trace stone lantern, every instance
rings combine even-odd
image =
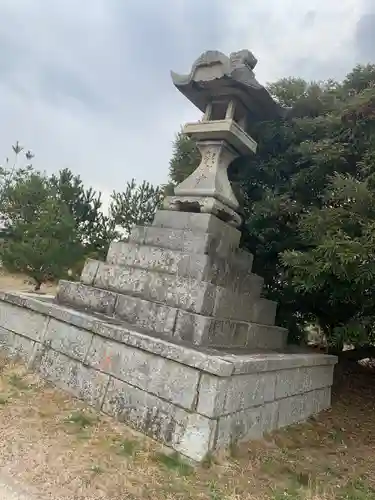
[[[250,121],[262,120],[282,115],[283,111],[260,84],[256,81],[253,70],[257,61],[251,52],[244,50],[232,54],[228,57],[217,51],[208,51],[201,55],[193,64],[190,74],[182,75],[172,72],[173,83],[188,99],[204,113],[201,121],[194,123],[187,123],[182,132],[195,140],[202,156],[201,163],[191,175],[175,188],[175,196],[167,198],[164,203],[164,209],[191,212],[210,213],[230,224],[236,226],[241,225],[240,207],[228,179],[227,169],[236,157],[249,155],[256,152],[257,145],[248,132]]]
[[[199,57],[186,77],[172,73],[175,86],[204,114],[201,122],[185,124],[184,132],[197,141],[202,157],[200,165],[186,180],[176,187],[174,196],[166,198],[163,210],[157,210],[152,225],[134,227],[127,241],[112,241],[105,262],[87,259],[79,281],[60,280],[56,297],[0,290],[0,352],[21,357],[45,378],[108,414],[163,443],[192,460],[201,461],[215,452],[229,448],[239,442],[261,437],[265,433],[303,420],[330,406],[335,357],[287,348],[287,330],[275,324],[277,304],[262,295],[264,279],[252,271],[253,255],[240,247],[240,208],[226,171],[235,158],[255,153],[256,144],[249,134],[249,126],[254,122],[283,116],[283,110],[256,80],[252,71],[257,61],[249,51],[241,51],[228,57],[219,52],[209,51]]]

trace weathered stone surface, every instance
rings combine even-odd
[[[222,449],[241,442],[256,439],[260,439],[262,436],[262,411],[261,407],[257,407],[219,418],[218,425],[216,447],[218,449]]]
[[[54,319],[51,319],[48,323],[46,335],[44,341],[54,350],[64,354],[74,359],[84,362],[93,338],[93,334],[86,330],[78,328],[70,324],[61,322]]]
[[[178,311],[177,319],[175,329],[175,337],[179,339],[191,342],[195,345],[218,347],[247,347],[253,349],[280,349],[285,347],[287,331],[283,328],[266,325],[230,320],[217,319],[207,316],[199,315],[183,311]]]
[[[12,345],[14,344],[14,340],[15,334],[6,329],[2,327],[0,327],[0,348],[5,350],[9,350]]]
[[[39,370],[42,376],[52,382],[59,387],[86,401],[94,407],[101,408],[109,380],[109,376],[84,366],[81,363],[53,350],[48,350],[42,358]]]
[[[239,208],[239,203],[232,189],[232,187],[228,179],[227,170],[231,162],[240,155],[238,151],[231,146],[224,140],[219,140],[215,141],[210,141],[198,142],[198,147],[201,154],[201,161],[198,167],[186,178],[178,185],[174,188],[175,198],[179,200],[189,196],[202,198],[207,197],[220,201],[226,207],[230,208],[237,212]],[[195,126],[206,132],[207,122],[200,122]]]
[[[277,309],[278,303],[264,298],[263,298],[259,298],[251,304],[251,320],[252,322],[264,325],[274,325],[276,316]]]
[[[35,343],[35,341],[29,339],[16,334],[0,326],[0,349],[4,351],[8,356],[13,357],[19,357],[26,361],[28,361],[31,356]]]
[[[284,354],[270,353],[248,354],[233,354],[223,353],[220,358],[234,364],[233,374],[238,374],[253,373],[269,371],[286,370],[292,368],[330,365],[332,371],[337,361],[337,357],[328,355],[316,354]]]
[[[239,230],[225,223],[213,215],[205,213],[194,213],[173,211],[161,210],[157,210],[152,226],[172,229],[198,231],[210,234],[220,235],[221,239],[224,239],[231,243],[232,248],[238,248],[241,235]]]
[[[332,366],[326,365],[328,366],[304,367],[288,370],[283,370],[277,373],[276,388],[276,399],[284,398],[293,395],[331,386],[333,382],[333,373]]]
[[[278,428],[282,427],[306,420],[310,416],[318,413],[330,407],[331,395],[331,388],[325,388],[282,399],[279,402]]]
[[[16,334],[14,336],[14,341],[11,350],[12,355],[22,358],[24,361],[28,361],[32,354],[35,345],[40,343],[21,336]]]
[[[98,269],[99,263],[98,261],[91,259],[87,259],[86,261],[80,277],[80,281],[85,284],[88,285],[92,285],[95,279],[96,274]]]
[[[60,280],[56,298],[59,303],[92,310],[93,311],[109,315],[113,314],[117,297],[116,293],[75,282]]]
[[[212,448],[216,426],[216,422],[202,416],[190,413],[155,396],[116,379],[111,379],[102,410],[122,421],[129,423],[139,430],[150,436],[160,440],[172,447],[177,451],[197,461],[201,461]]]
[[[15,333],[34,340],[38,340],[43,333],[46,326],[46,319],[44,316],[36,315],[30,311],[21,307],[13,306],[3,302],[0,302],[0,327],[3,327]]]
[[[286,346],[287,338],[287,330],[283,328],[275,326],[269,325],[264,325],[253,323],[249,323],[248,338],[247,346],[256,349],[261,349],[270,350],[275,349],[281,350]]]
[[[234,376],[225,379],[206,374],[202,375],[201,382],[199,388],[199,396],[197,406],[197,412],[210,417],[216,417],[238,412],[238,411],[261,405],[264,403],[273,401],[275,397],[275,390],[276,372],[269,373]]]
[[[267,300],[259,298],[262,290],[263,283],[263,279],[255,275],[250,275],[247,280],[246,291],[241,285],[235,294],[230,288],[217,287],[213,316],[220,318],[232,319],[241,321],[258,322],[263,318],[273,322],[264,324],[273,324],[276,311],[276,303]]]
[[[107,263],[112,265],[138,268],[163,273],[167,273],[212,283],[219,286],[227,287],[231,290],[239,293],[248,292],[259,296],[264,281],[261,277],[251,274],[252,257],[249,253],[244,259],[244,252],[234,252],[225,258],[220,257],[212,251],[209,255],[201,253],[190,253],[153,246],[140,245],[127,242],[113,242],[108,252]]]
[[[123,295],[118,295],[118,297],[115,309],[115,316],[125,320],[142,328],[171,337],[172,337],[177,313],[177,309],[175,308],[158,303],[151,302],[135,297]]]
[[[193,407],[196,397],[199,378],[199,371],[175,362],[113,342],[94,337],[87,360],[89,365],[98,370],[108,373],[125,382],[158,396],[184,408],[189,409]]]
[[[177,316],[175,328],[175,337],[181,340],[191,342],[195,345],[210,345],[210,343],[215,334],[216,328],[215,320],[211,317],[195,314],[179,310]],[[221,321],[219,327],[221,337],[224,339],[225,345],[229,345],[233,332],[233,328],[230,321]]]
[[[153,226],[138,226],[133,229],[129,237],[129,241],[136,243],[180,251],[185,253],[198,254],[214,253],[221,256],[226,257],[236,248],[236,245],[230,245],[230,242],[224,240],[218,235],[201,232],[195,232],[188,230],[165,228],[161,228]]]
[[[107,257],[107,263],[112,265],[137,267],[154,271],[180,275],[185,276],[191,276],[192,278],[201,279],[207,260],[207,256],[203,254],[193,255],[176,250],[167,249],[154,246],[138,245],[127,242],[113,242],[110,247]],[[190,261],[194,259],[196,266],[190,265]],[[195,275],[191,274],[195,272]]]
[[[225,377],[231,374],[234,369],[233,359],[229,361],[222,359],[224,354],[211,349],[199,350],[183,345],[175,344],[159,338],[150,336],[128,325],[120,324],[96,317],[87,313],[68,308],[55,303],[51,300],[42,300],[39,295],[26,294],[0,291],[0,299],[10,306],[14,304],[44,316],[53,317],[59,320],[90,331],[104,337],[163,357],[203,371]]]
[[[211,214],[231,225],[235,227],[240,227],[242,219],[238,213],[233,209],[216,198],[210,196],[178,195],[180,196],[168,196],[164,198],[162,205],[162,209],[169,211],[194,212],[206,213]]]
[[[262,415],[261,419],[262,433],[266,434],[278,428],[279,405],[278,401],[273,401],[262,405]]]
[[[197,313],[211,315],[214,304],[215,286],[209,283],[194,280],[135,268],[125,268],[101,263],[94,283],[96,287],[111,290],[120,293],[138,296],[145,299],[157,302],[161,302],[174,307],[177,307]]]
[[[218,423],[218,437],[215,449],[226,448],[231,445],[254,439],[260,439],[265,434],[278,428],[278,422],[279,402],[273,401],[257,407],[239,411],[235,413],[219,418]]]

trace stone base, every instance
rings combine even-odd
[[[0,348],[10,356],[21,356],[31,368],[39,371],[42,376],[102,411],[126,423],[171,447],[178,452],[196,461],[202,461],[208,454],[245,440],[260,438],[266,432],[301,421],[329,407],[335,357],[317,354],[282,354],[274,352],[246,354],[225,353],[212,349],[199,349],[148,335],[135,328],[100,314],[88,314],[54,303],[52,298],[42,298],[34,294],[21,294],[0,292]]]

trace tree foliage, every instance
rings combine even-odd
[[[34,279],[37,291],[45,281],[61,277],[82,257],[84,249],[75,230],[75,222],[66,205],[59,200],[54,190],[46,177],[40,174],[33,172],[15,181],[12,185],[7,187],[3,200],[3,208],[7,216],[5,227],[5,237],[0,248],[0,257],[4,266],[10,271],[24,273]]]
[[[75,175],[68,169],[64,169],[55,174],[50,177],[50,183],[56,194],[57,199],[66,206],[75,223],[75,230],[78,238],[86,250],[86,254],[101,259],[105,258],[108,249],[109,243],[116,235],[114,222],[108,217],[104,215],[101,198],[101,193],[96,193],[91,187],[86,189],[80,176]]]
[[[258,155],[242,159],[236,170],[245,200],[245,221],[241,244],[255,255],[254,271],[265,277],[266,294],[280,303],[278,322],[289,328],[292,340],[302,339],[307,324],[316,323],[323,329],[333,349],[340,350],[344,342],[357,346],[373,342],[372,288],[374,282],[373,249],[375,166],[375,65],[355,67],[342,83],[333,81],[309,83],[296,78],[284,79],[269,85],[269,89],[276,99],[289,108],[286,120],[253,124],[251,134],[258,143]],[[170,171],[172,180],[179,182],[193,171],[198,163],[192,141],[177,135]]]
[[[127,236],[135,225],[143,225],[150,224],[153,220],[156,210],[160,205],[164,195],[162,188],[154,186],[145,180],[138,186],[133,178],[126,186],[124,192],[115,192],[112,194],[110,208],[110,217],[118,227],[119,225]]]

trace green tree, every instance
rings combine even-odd
[[[29,150],[25,151],[24,147],[20,145],[19,141],[18,141],[12,146],[13,156],[13,160],[10,160],[9,156],[5,158],[4,162],[0,167],[0,225],[2,228],[5,224],[5,215],[2,209],[3,198],[8,188],[13,183],[25,177],[32,170],[32,166],[29,162],[34,158],[34,154]],[[26,159],[26,163],[21,161]],[[0,229],[0,235],[1,233],[1,227]]]
[[[56,194],[57,200],[65,204],[75,223],[75,229],[77,236],[82,244],[85,248],[86,256],[102,259],[106,256],[110,242],[116,235],[113,221],[103,213],[101,194],[96,192],[91,188],[85,188],[82,180],[79,175],[75,175],[68,169],[64,169],[51,176],[49,181]],[[78,263],[78,268],[83,264]]]
[[[163,188],[153,186],[149,182],[145,181],[138,185],[133,178],[126,186],[124,192],[113,192],[110,205],[110,217],[114,222],[116,226],[120,226],[127,236],[135,225],[143,225],[150,224],[153,220],[156,210],[160,205],[164,196],[164,192]]]
[[[241,244],[255,255],[253,271],[265,277],[265,289],[268,296],[280,303],[278,322],[288,327],[293,341],[303,339],[307,324],[316,324],[323,328],[332,349],[338,351],[342,346],[344,340],[356,346],[372,342],[372,328],[367,306],[360,307],[359,297],[369,289],[369,282],[355,277],[361,270],[352,268],[356,245],[362,245],[363,252],[370,252],[370,247],[372,220],[369,214],[359,240],[344,248],[354,252],[344,260],[348,279],[339,281],[327,278],[335,262],[324,263],[324,245],[341,246],[341,235],[345,233],[346,218],[342,212],[342,199],[329,199],[326,188],[333,189],[333,182],[360,182],[369,191],[373,190],[375,161],[375,108],[374,67],[369,65],[355,68],[341,84],[335,81],[306,83],[299,79],[284,79],[269,86],[272,94],[290,108],[287,119],[253,124],[251,134],[258,143],[258,154],[236,163],[237,181],[241,183],[245,202],[245,220]],[[174,179],[182,180],[198,164],[193,154],[186,156],[175,151],[180,147],[176,140],[174,154],[171,162]],[[320,224],[323,232],[313,240],[307,228],[312,229]],[[317,271],[308,276],[302,269],[307,261],[311,270],[324,268],[325,275]],[[336,229],[325,239],[323,233],[336,224]],[[349,308],[345,300],[340,299],[346,295],[351,298],[353,307]],[[359,282],[353,291],[350,277]],[[184,151],[189,151],[189,139],[185,139]],[[363,203],[370,203],[370,198],[364,196]],[[324,275],[324,294],[320,285]]]
[[[77,234],[75,222],[66,205],[59,200],[46,177],[33,171],[7,188],[3,202],[5,212],[7,216],[5,227],[5,238],[0,248],[0,258],[5,268],[12,272],[21,272],[31,277],[35,282],[35,290],[39,290],[42,284],[46,281],[63,277],[67,272],[82,256],[84,249]]]
[[[173,150],[169,168],[169,175],[173,186],[180,183],[192,173],[199,164],[201,156],[195,142],[186,136],[180,131],[175,137],[173,144]]]

